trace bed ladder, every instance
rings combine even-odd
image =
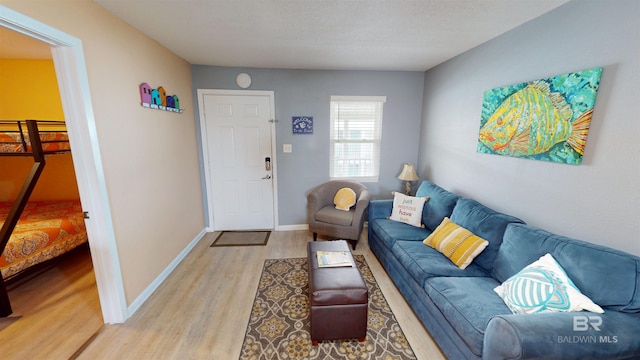
[[[32,149],[34,163],[0,231],[0,254],[3,252],[17,223],[42,172],[45,165],[45,158],[41,143],[37,124],[35,120],[27,120],[26,122]],[[12,311],[4,280],[0,272],[0,317],[6,317],[10,315]]]

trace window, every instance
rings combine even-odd
[[[378,182],[379,168],[383,105],[386,100],[385,96],[332,96],[330,114],[330,180],[347,179],[365,182]]]

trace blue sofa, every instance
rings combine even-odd
[[[368,241],[371,249],[423,324],[449,359],[627,359],[640,358],[640,258],[611,248],[564,237],[527,225],[520,219],[494,211],[472,199],[459,196],[425,180],[417,191],[417,196],[430,196],[423,209],[424,229],[388,219],[392,210],[392,200],[375,200],[370,202],[368,212]],[[547,252],[552,255],[579,289],[594,302],[604,309],[604,314],[588,312],[567,312],[514,315],[493,289]],[[466,269],[461,270],[442,254],[422,242],[440,223],[444,216],[488,241],[489,245]]]

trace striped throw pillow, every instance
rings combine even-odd
[[[473,260],[477,256],[489,245],[488,241],[475,235],[470,231],[454,223],[446,216],[438,227],[422,242],[440,252],[448,258],[461,269],[465,269]]]

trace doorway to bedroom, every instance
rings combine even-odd
[[[104,325],[95,277],[80,201],[80,196],[71,152],[64,151],[45,156],[44,166],[18,222],[0,259],[0,266],[5,280],[12,313],[0,319],[0,339],[4,354],[12,358],[29,357],[29,347],[19,346],[20,343],[35,341],[42,344],[59,333],[72,328],[68,352],[72,354],[85,340]],[[64,131],[64,114],[50,45],[0,26],[0,72],[3,80],[0,86],[0,97],[6,101],[0,110],[0,119],[7,125],[15,123],[19,127],[25,119],[44,120],[37,122],[41,138],[64,133],[47,133],[47,126]],[[26,156],[1,156],[0,161],[0,223],[4,219],[24,188],[25,181],[35,160]],[[83,328],[88,331],[75,331]]]
[[[92,251],[79,255],[83,261],[71,261],[72,267],[54,269],[54,275],[63,275],[47,285],[39,286],[30,280],[21,288],[26,289],[27,299],[44,310],[38,315],[44,317],[34,321],[32,316],[14,312],[14,319],[0,326],[0,341],[4,354],[19,354],[13,350],[22,351],[35,348],[19,344],[28,343],[53,344],[57,353],[66,353],[65,349],[74,351],[106,323],[115,323],[124,321],[126,310],[121,280],[115,276],[119,267],[117,259],[114,255],[115,242],[108,203],[100,157],[95,141],[95,126],[82,45],[80,40],[0,5],[0,30],[18,34],[46,48],[53,59],[59,92],[59,97],[63,104],[65,120],[73,152],[73,166],[78,170],[75,174],[83,209],[89,212],[91,218],[85,222]],[[58,334],[71,332],[75,334],[66,338],[64,344],[51,342]],[[72,318],[83,318],[85,323],[68,322]],[[85,318],[81,314],[86,308],[91,315]],[[88,289],[91,294],[86,297],[79,293]],[[73,289],[72,283],[81,285]],[[15,345],[8,350],[5,345]],[[14,310],[21,311],[16,304]]]

